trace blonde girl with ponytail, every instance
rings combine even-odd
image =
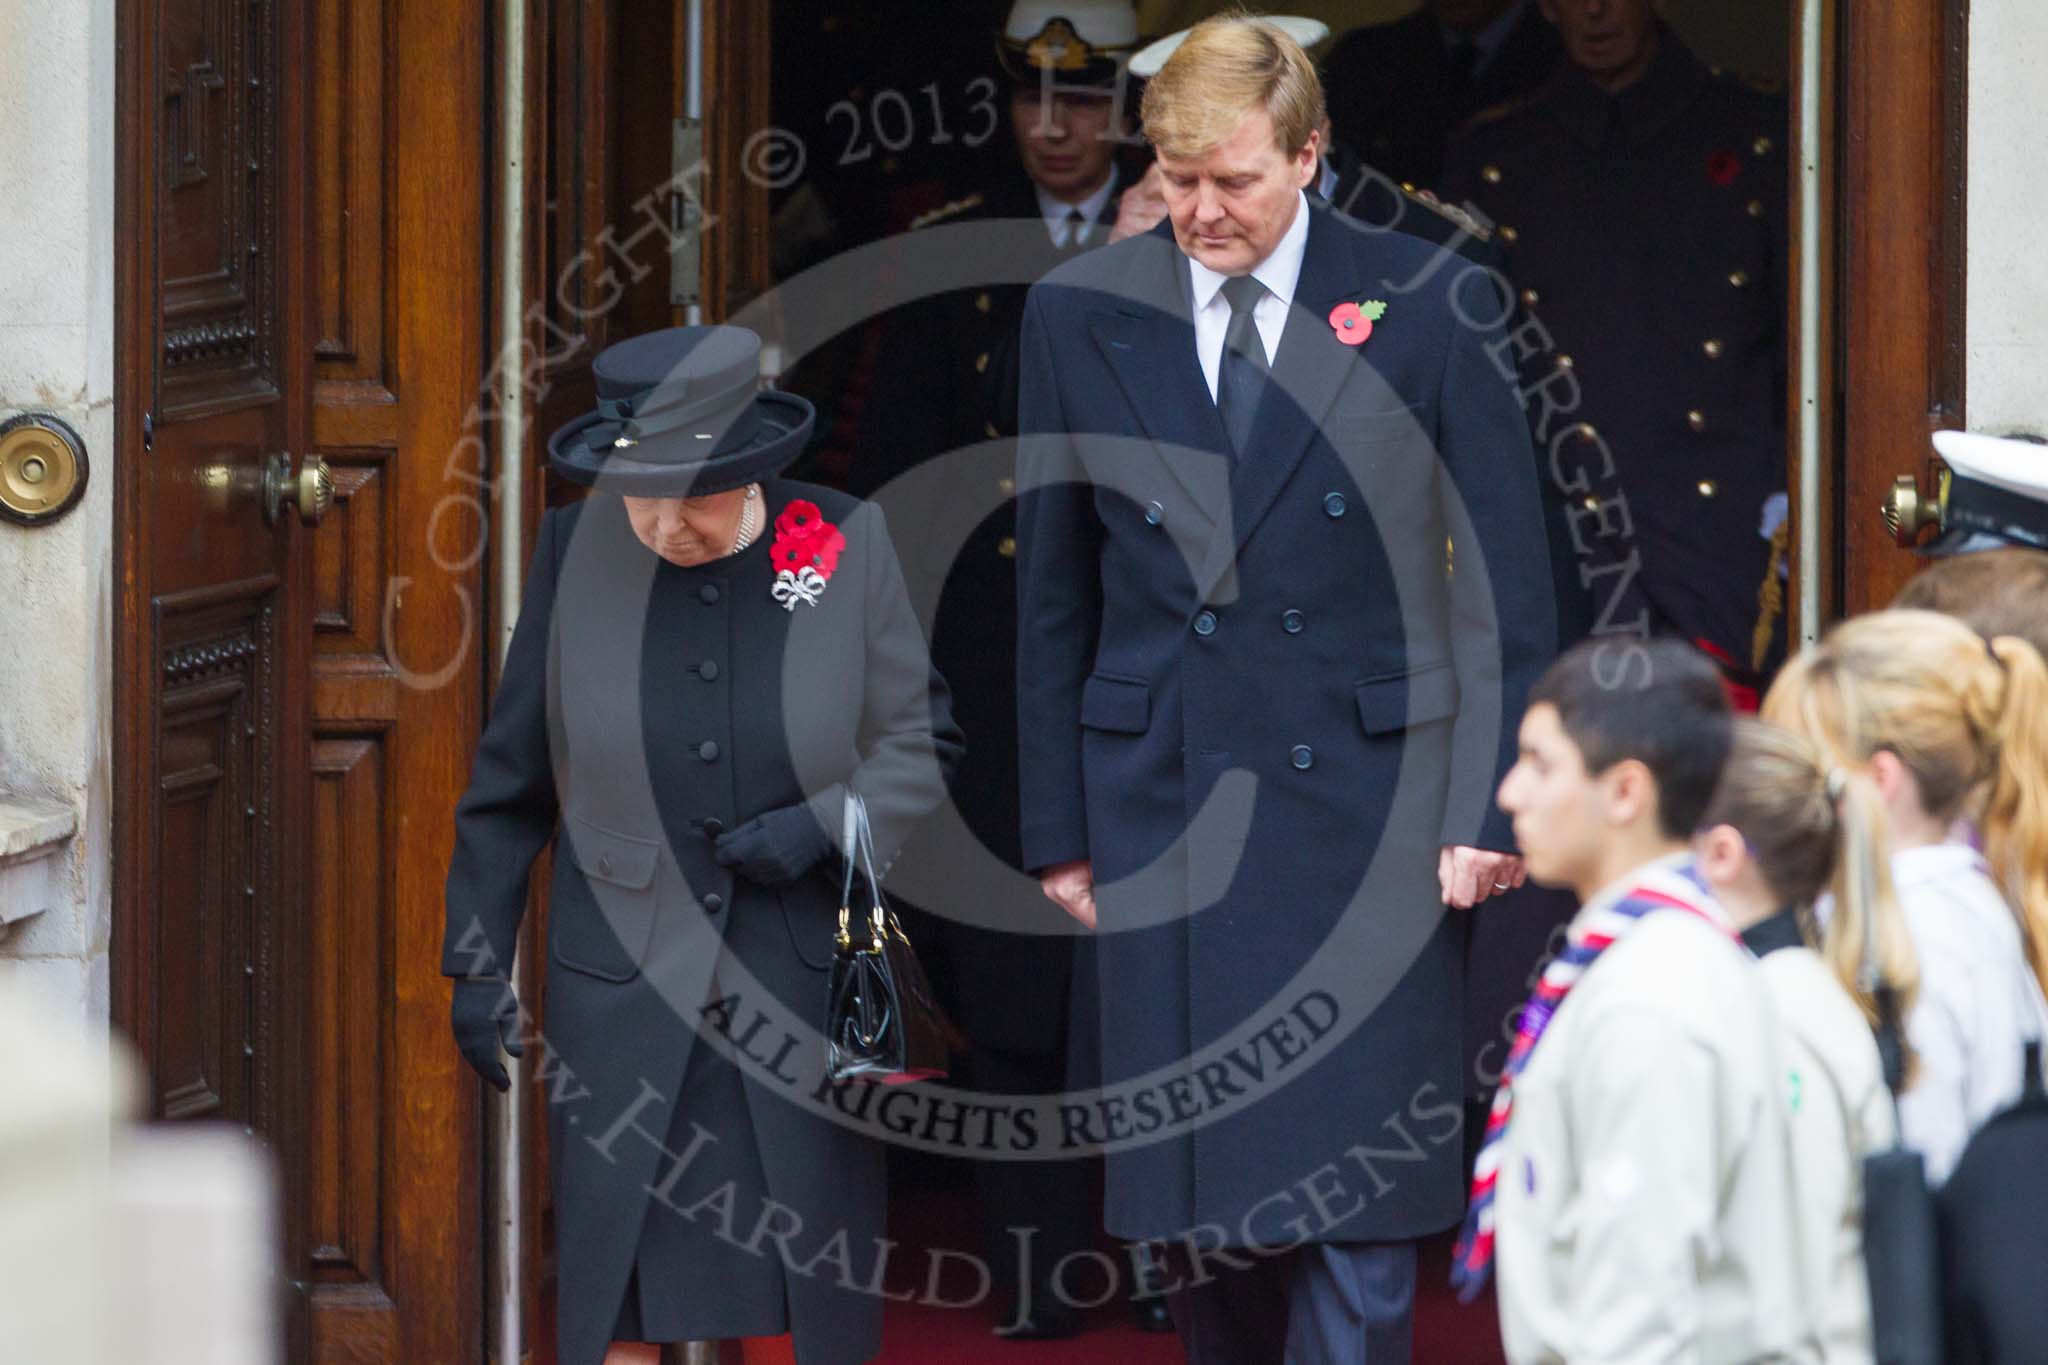
[[[2048,1035],[2043,953],[2048,947],[2048,668],[2032,646],[2014,636],[1985,640],[1953,617],[1899,609],[1849,620],[1786,667],[1764,700],[1764,719],[1807,736],[1831,765],[1868,778],[1882,801],[1893,848],[1889,871],[1918,966],[1919,987],[1905,1019],[1915,1066],[1899,1109],[1903,1139],[1925,1155],[1931,1179],[1944,1179],[1971,1132],[2021,1093],[2023,1043]],[[1840,979],[1855,988],[1860,950],[1853,921],[1845,921],[1839,936],[1831,921],[1822,943]],[[1981,854],[1965,837],[1973,827],[1982,839]],[[1888,960],[1879,924],[1880,964]]]
[[[1918,968],[1888,872],[1889,841],[1882,798],[1867,777],[1834,765],[1806,737],[1753,720],[1739,721],[1727,766],[1693,843],[1696,865],[1760,962],[1778,1024],[1795,1180],[1792,1187],[1806,1282],[1815,1298],[1820,1359],[1866,1365],[1872,1358],[1870,1292],[1863,1257],[1861,1159],[1895,1144],[1893,1109],[1872,1030],[1877,988],[1889,990],[1895,1009],[1909,1010],[1918,993]],[[1825,895],[1832,901],[1825,958],[1813,907]],[[1866,963],[1865,943],[1876,949]]]

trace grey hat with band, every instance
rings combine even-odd
[[[812,404],[798,396],[759,388],[761,339],[748,328],[692,325],[649,333],[607,347],[592,361],[597,407],[561,426],[548,441],[551,468],[570,481],[626,495],[652,497],[700,496],[737,489],[781,471],[800,455],[815,424]]]

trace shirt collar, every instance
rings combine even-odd
[[[1071,212],[1078,211],[1086,227],[1093,228],[1116,187],[1118,178],[1114,164],[1101,186],[1082,201],[1072,204],[1062,201],[1034,182],[1034,187],[1040,211],[1049,233],[1057,235]]]
[[[1439,23],[1439,32],[1446,50],[1452,49],[1461,41],[1471,41],[1477,53],[1476,71],[1485,67],[1499,51],[1519,23],[1532,0],[1518,0],[1476,32],[1465,34]]]
[[[1807,946],[1796,906],[1786,906],[1771,916],[1753,925],[1741,934],[1743,941],[1753,954],[1760,958],[1774,951]]]
[[[1617,128],[1631,145],[1641,146],[1655,138],[1695,101],[1711,81],[1709,71],[1669,27],[1659,25],[1658,51],[1647,71],[1636,82],[1614,95],[1604,91],[1580,70],[1567,64],[1560,76],[1549,102],[1551,112],[1572,136],[1593,149],[1603,147]]]
[[[1309,226],[1310,213],[1305,194],[1298,190],[1293,220],[1271,253],[1254,267],[1250,274],[1284,305],[1291,306],[1304,258]],[[1187,257],[1192,288],[1192,309],[1197,315],[1212,302],[1227,277],[1210,269],[1192,257]]]

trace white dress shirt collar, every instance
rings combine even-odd
[[[1281,317],[1292,302],[1305,253],[1310,214],[1305,195],[1298,190],[1293,219],[1274,249],[1249,272],[1279,303]],[[1216,298],[1226,277],[1189,256],[1193,312],[1199,316]]]
[[[1049,235],[1055,248],[1068,246],[1069,214],[1078,211],[1082,217],[1082,241],[1086,241],[1116,187],[1118,178],[1116,169],[1114,164],[1101,186],[1080,202],[1071,204],[1059,199],[1034,182],[1038,204]]]

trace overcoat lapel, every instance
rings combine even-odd
[[[1271,371],[1271,380],[1255,417],[1249,452],[1240,457],[1231,487],[1231,534],[1218,534],[1197,581],[1204,597],[1221,578],[1302,461],[1332,404],[1360,361],[1358,349],[1337,342],[1326,320],[1335,304],[1356,298],[1361,274],[1347,233],[1328,210],[1311,200],[1309,233],[1292,306]]]
[[[1219,525],[1227,520],[1228,437],[1200,368],[1195,346],[1184,260],[1172,237],[1169,223],[1140,239],[1143,247],[1127,293],[1089,316],[1093,337],[1145,434],[1159,445],[1159,454],[1209,520]]]

